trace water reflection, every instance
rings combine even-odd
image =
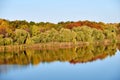
[[[19,65],[0,65],[0,74],[5,73],[6,73],[11,70],[16,70],[23,69],[27,68],[27,66]]]
[[[55,48],[51,50],[51,49],[39,50],[35,50],[17,51],[19,50],[8,52],[0,52],[0,80],[120,80],[119,73],[120,75],[120,62],[119,64],[120,58],[120,53],[119,48],[120,50],[120,45],[118,44],[113,44],[106,46],[100,45],[98,46],[92,45],[80,47],[65,49],[61,49]],[[116,56],[112,57],[110,57],[114,55]],[[85,63],[87,64],[82,64]]]
[[[29,64],[36,65],[42,62],[42,63],[46,62],[50,63],[49,62],[57,61],[64,62],[66,61],[72,64],[80,63],[84,63],[94,61],[98,59],[104,59],[108,56],[112,56],[115,55],[116,50],[119,49],[120,49],[118,46],[120,45],[118,44],[110,44],[112,45],[103,46],[105,45],[100,45],[98,46],[92,45],[79,47],[66,49],[52,49],[48,50],[50,49],[40,50],[29,50],[21,51],[17,52],[19,51],[4,52],[0,52],[0,63],[1,65],[8,64],[10,65],[11,64],[27,65]]]

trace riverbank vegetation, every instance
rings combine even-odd
[[[20,51],[16,49],[17,50],[13,50],[6,52],[0,52],[0,64],[2,65],[6,64],[10,65],[10,64],[14,65],[12,64],[26,65],[30,64],[35,65],[42,63],[46,63],[46,62],[48,63],[56,61],[64,62],[68,62],[72,64],[81,63],[91,62],[97,60],[102,60],[108,57],[108,56],[112,56],[115,55],[116,51],[117,51],[116,49],[120,50],[120,44],[110,44],[108,45],[92,45],[77,47],[76,48],[58,49],[54,48],[50,49],[46,49],[42,50],[44,49],[39,50],[38,48],[38,50],[30,49]]]
[[[70,42],[74,44],[76,44],[78,42],[90,42],[88,43],[97,42],[102,42],[109,41],[113,43],[117,42],[119,41],[120,33],[120,23],[107,23],[99,22],[87,21],[83,21],[71,22],[73,21],[62,22],[56,23],[58,24],[47,22],[40,22],[36,23],[32,21],[28,22],[24,20],[19,20],[11,21],[3,19],[0,19],[0,46],[13,45],[30,44],[46,43],[50,43],[50,42],[54,43],[58,42],[59,43],[66,43]]]

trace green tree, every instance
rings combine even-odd
[[[90,27],[84,26],[80,27],[74,27],[73,30],[74,31],[77,33],[76,38],[77,41],[89,42],[93,41],[93,39],[92,35],[93,31]]]
[[[32,36],[36,36],[36,35],[40,34],[40,30],[39,26],[34,25],[32,26],[31,27],[31,34]]]
[[[59,42],[72,42],[75,38],[76,37],[75,32],[70,30],[71,29],[66,29],[62,28],[59,32],[58,39]]]
[[[3,36],[5,35],[0,34],[0,45],[4,45],[4,39]]]
[[[27,39],[28,37],[29,39],[29,33],[26,31],[21,29],[17,29],[16,28],[15,33],[14,39],[15,43],[20,44],[25,44]]]
[[[13,44],[13,39],[11,38],[4,38],[4,45],[9,45]]]
[[[102,31],[97,29],[93,29],[93,33],[92,34],[94,41],[102,41],[106,38],[105,37]]]
[[[117,34],[117,28],[113,26],[109,26],[105,28],[103,33],[104,33],[106,39],[115,40],[116,40]]]
[[[46,41],[51,42],[57,42],[59,33],[58,32],[58,31],[53,28],[45,32],[46,33],[48,38],[47,37],[48,40]]]

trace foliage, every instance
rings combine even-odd
[[[29,33],[27,31],[20,29],[16,29],[15,31],[14,40],[16,44],[22,44],[26,43],[26,39],[29,37]]]
[[[59,31],[58,40],[60,42],[72,42],[75,37],[76,37],[74,32],[69,29],[65,29],[63,28]]]
[[[103,32],[105,36],[106,39],[116,39],[117,35],[117,28],[113,26],[109,26],[105,28]]]
[[[31,32],[32,36],[36,36],[36,35],[40,34],[40,28],[38,26],[34,25],[32,26],[31,27]]]
[[[76,27],[72,29],[77,33],[76,40],[79,41],[87,42],[91,42],[93,39],[92,33],[93,31],[90,27],[86,26],[82,26],[84,27]]]
[[[12,38],[4,38],[4,45],[8,45],[13,44],[13,42]]]
[[[68,62],[72,64],[80,63],[84,63],[93,61],[101,59],[105,59],[106,57],[115,55],[116,49],[118,47],[117,44],[112,44],[107,46],[101,45],[97,46],[93,45],[85,46],[76,48],[64,49],[56,49],[58,48],[54,49],[50,50],[51,49],[45,50],[41,50],[43,49],[39,50],[28,49],[25,51],[17,51],[15,48],[15,51],[7,52],[1,52],[0,57],[0,64],[18,64],[22,65],[29,64],[36,65],[43,62],[50,62],[57,61],[64,62]]]
[[[2,34],[0,34],[0,45],[4,45],[4,39]]]
[[[92,34],[94,41],[102,41],[106,38],[105,37],[102,31],[101,30],[93,29],[93,34]]]
[[[48,22],[40,22],[36,23],[32,21],[30,22],[28,22],[24,20],[19,20],[11,21],[3,19],[0,19],[0,45],[20,44],[30,44],[39,43],[56,42],[72,42],[76,43],[77,41],[86,42],[102,41],[106,39],[108,39],[112,41],[112,42],[116,42],[116,38],[120,36],[117,35],[120,35],[120,23],[108,23],[106,24],[102,22],[97,22],[87,21],[79,21],[75,22],[71,21],[64,22],[60,22],[56,24]]]

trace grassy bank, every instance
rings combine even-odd
[[[69,42],[54,42],[44,43],[32,44],[28,44],[16,45],[12,45],[0,46],[0,52],[5,52],[8,51],[6,52],[13,51],[22,51],[28,49],[38,50],[39,49],[49,49],[64,48],[72,48],[76,47],[89,46],[90,44],[97,45],[108,45],[114,42],[111,41],[109,40],[105,40],[103,41],[99,42],[101,41],[97,42],[99,41],[93,42],[75,42],[77,43]]]

